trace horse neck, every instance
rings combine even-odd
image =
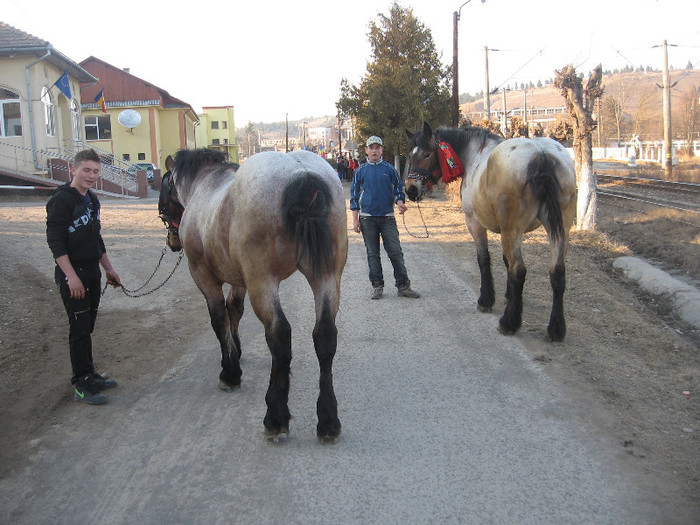
[[[234,178],[232,173],[227,170],[220,170],[216,172],[210,169],[206,169],[201,171],[189,181],[176,187],[178,191],[178,197],[182,205],[186,207],[188,202],[192,199],[194,195],[204,192],[203,194],[212,195],[222,187],[232,184]]]
[[[483,134],[476,134],[468,138],[463,148],[459,153],[460,159],[462,161],[466,174],[471,174],[479,164],[488,158],[494,148],[503,141],[494,136]]]

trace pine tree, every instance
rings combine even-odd
[[[414,16],[411,8],[404,8],[395,2],[391,5],[389,15],[379,14],[377,21],[370,21],[368,37],[372,50],[372,55],[367,67],[367,73],[358,86],[351,85],[345,78],[341,80],[341,95],[337,105],[342,117],[353,117],[359,136],[365,138],[371,135],[383,136],[387,151],[397,156],[406,152],[405,128],[415,129],[425,120],[438,125],[449,123],[451,115],[449,80],[449,68],[444,67],[440,61],[430,30]]]

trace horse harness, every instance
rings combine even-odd
[[[169,171],[163,176],[158,206],[159,212],[159,216],[164,223],[169,233],[174,237],[179,239],[179,219],[171,218],[170,209],[174,206],[178,211],[180,219],[184,208],[177,198],[177,193],[172,178],[172,172]]]

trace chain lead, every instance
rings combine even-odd
[[[180,251],[175,266],[163,282],[154,288],[147,292],[141,293],[140,294],[136,293],[143,289],[147,285],[149,284],[157,271],[162,261],[167,249],[164,247],[154,270],[151,275],[142,286],[133,290],[130,290],[121,285],[121,290],[127,297],[134,298],[142,297],[152,293],[164,286],[176,271],[184,255],[184,251]],[[109,284],[109,283],[106,283],[102,291],[103,296]]]
[[[418,235],[411,233],[408,229],[407,224],[406,226],[405,211],[402,215],[403,225],[407,233],[411,236],[415,238],[429,238],[429,232],[427,226],[423,217],[422,211],[418,202],[416,200],[416,205],[418,209],[421,220],[425,231],[425,235]]]

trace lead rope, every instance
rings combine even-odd
[[[417,235],[410,232],[407,226],[405,217],[406,213],[402,214],[403,224],[404,228],[409,235],[415,238],[429,238],[429,234],[427,226],[423,217],[422,210],[417,200],[416,205],[418,209],[422,224],[425,231],[425,235]]]
[[[147,286],[155,275],[167,251],[167,247],[164,247],[154,270],[151,275],[142,286],[133,290],[130,290],[121,285],[121,290],[127,297],[134,298],[142,297],[150,294],[156,291],[166,284],[178,268],[184,255],[184,251],[180,251],[178,258],[174,267],[162,283],[150,290],[150,291],[138,294],[138,292]],[[103,296],[109,284],[109,283],[106,283],[102,291]]]

